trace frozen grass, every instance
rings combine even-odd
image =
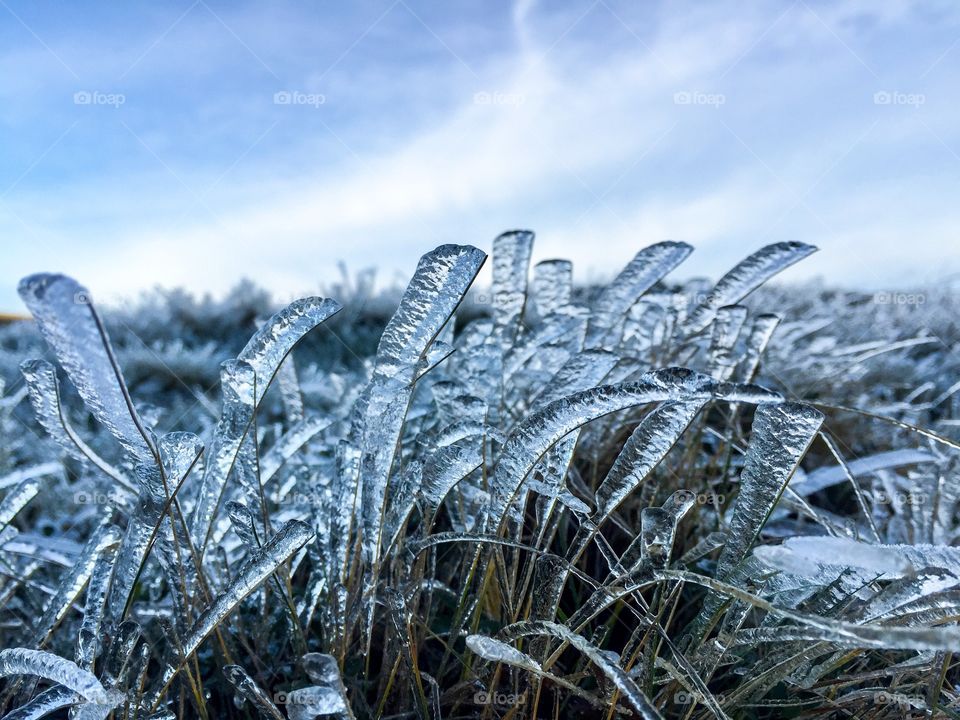
[[[0,369],[7,381],[0,419],[0,710],[12,718],[54,717],[115,718],[512,717],[957,717],[960,579],[958,536],[956,293],[947,288],[901,295],[844,293],[812,285],[790,288],[758,286],[814,249],[796,242],[764,247],[714,285],[671,286],[664,278],[691,250],[679,242],[643,249],[606,288],[574,289],[568,262],[550,261],[528,268],[533,234],[513,231],[494,241],[492,289],[469,290],[485,255],[472,247],[444,246],[424,256],[406,292],[375,294],[365,273],[330,290],[335,301],[306,297],[275,313],[267,297],[247,284],[219,304],[175,293],[101,318],[84,287],[64,276],[32,275],[20,288],[59,367],[30,357],[48,354],[31,324],[12,325],[0,331]]]

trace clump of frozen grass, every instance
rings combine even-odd
[[[64,713],[96,718],[535,717],[883,717],[956,715],[959,586],[956,365],[946,347],[953,294],[914,304],[926,326],[904,318],[900,302],[829,296],[824,289],[753,291],[814,249],[796,242],[759,249],[713,285],[670,286],[664,278],[691,253],[684,243],[660,243],[640,251],[611,284],[586,292],[574,288],[570,263],[553,259],[529,268],[533,234],[518,230],[495,239],[490,291],[466,295],[486,257],[473,247],[445,245],[425,255],[394,311],[364,305],[374,294],[367,275],[337,288],[338,301],[304,297],[265,319],[253,337],[220,355],[234,340],[219,308],[174,295],[157,312],[100,317],[86,289],[63,275],[31,275],[19,288],[60,368],[22,355],[31,344],[14,330],[3,361],[19,353],[25,386],[4,397],[0,527],[0,711],[16,719]],[[183,345],[124,342],[117,352],[107,332],[157,338],[168,326],[184,327]],[[248,289],[229,301],[262,318],[268,302]],[[213,360],[221,360],[219,408],[204,393]],[[858,321],[875,331],[849,338]],[[27,397],[37,420],[26,422]]]

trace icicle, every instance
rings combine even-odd
[[[18,292],[37,322],[42,335],[51,347],[88,408],[131,454],[143,461],[155,454],[142,423],[131,401],[104,326],[90,299],[89,291],[71,278],[55,274],[37,274],[23,278],[18,287]]]
[[[679,242],[666,241],[649,246],[637,253],[624,269],[604,290],[596,304],[591,317],[587,338],[587,347],[596,347],[603,345],[608,336],[625,317],[630,307],[649,289],[684,260],[693,250],[692,246]]]
[[[695,493],[687,490],[680,490],[671,495],[661,508],[644,508],[641,512],[641,532],[640,536],[641,554],[641,561],[647,561],[653,568],[660,569],[666,567],[670,559],[678,524],[694,504],[696,497]]]
[[[685,334],[693,334],[701,331],[711,324],[719,308],[739,302],[771,277],[816,251],[816,247],[797,242],[783,242],[765,246],[742,261],[719,280],[707,297],[688,317],[682,328]]]
[[[277,380],[288,421],[293,424],[298,423],[304,419],[304,412],[303,397],[293,356],[292,354],[287,356],[281,364],[277,372]]]
[[[101,649],[101,625],[120,538],[118,529],[111,528],[114,542],[106,546],[96,558],[88,583],[82,623],[78,634],[76,656],[76,663],[84,669],[91,671]]]

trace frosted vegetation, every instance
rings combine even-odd
[[[516,230],[494,240],[491,288],[471,289],[486,256],[474,247],[446,245],[424,255],[403,294],[375,293],[367,272],[278,310],[249,284],[218,304],[175,293],[101,316],[87,289],[68,276],[40,274],[25,278],[18,289],[35,320],[0,329],[0,564],[0,718],[150,718],[597,718],[960,717],[956,653],[960,648],[960,589],[958,419],[957,295],[948,289],[887,297],[761,284],[815,250],[798,242],[762,247],[715,283],[670,284],[668,276],[693,249],[673,241],[644,248],[605,288],[574,288],[570,262],[549,259],[530,268],[533,234]]]

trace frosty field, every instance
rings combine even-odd
[[[672,283],[670,275],[693,249],[670,241],[643,248],[606,287],[575,287],[570,262],[552,259],[530,267],[533,233],[514,230],[495,239],[491,258],[472,246],[443,245],[424,255],[404,292],[377,291],[366,273],[281,308],[249,284],[218,303],[174,293],[108,312],[96,309],[96,290],[62,274],[27,276],[18,289],[36,322],[12,322],[0,333],[0,718],[463,718],[959,718],[960,630],[959,293],[948,286],[871,294],[816,285],[778,286],[774,276],[816,250],[796,241],[760,248],[714,283]],[[484,261],[492,264],[492,287],[471,287]]]

